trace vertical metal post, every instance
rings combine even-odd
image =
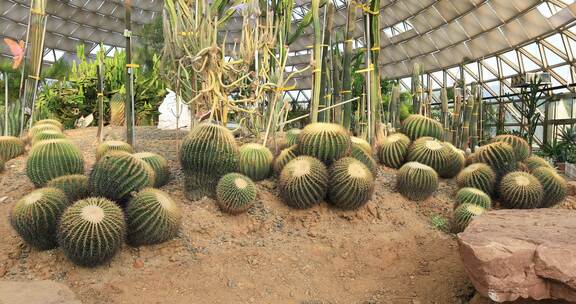
[[[370,19],[370,14],[366,12],[366,46],[367,52],[366,50],[367,77],[366,88],[367,92],[366,93],[367,109],[368,131],[368,142],[373,143],[372,136],[373,138],[371,115],[372,117],[371,104],[372,100],[371,99],[371,85],[372,87],[371,78],[371,70],[370,72],[371,65],[371,61],[370,46],[371,48],[370,33],[371,26]]]
[[[127,131],[127,143],[134,147],[135,143],[134,128],[134,111],[133,76],[134,72],[131,57],[131,0],[124,0],[125,14],[125,28],[124,35],[126,39],[126,93],[125,108]]]

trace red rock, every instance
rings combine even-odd
[[[535,209],[533,210],[503,210],[491,211],[473,220],[466,230],[458,235],[459,251],[466,271],[477,291],[483,296],[497,302],[512,301],[525,298],[538,300],[549,299],[565,300],[576,303],[576,211],[560,209]]]

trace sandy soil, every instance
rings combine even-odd
[[[456,190],[453,181],[443,181],[439,190],[432,198],[420,203],[408,201],[394,191],[394,170],[380,168],[375,196],[365,207],[353,212],[334,210],[325,204],[303,211],[289,209],[275,195],[276,181],[272,179],[258,183],[259,192],[256,204],[246,214],[231,216],[221,213],[211,199],[190,202],[183,196],[176,152],[176,133],[148,128],[138,128],[136,151],[150,151],[162,154],[170,161],[172,181],[163,188],[178,201],[184,215],[183,227],[179,238],[160,245],[135,248],[127,246],[108,264],[94,269],[81,268],[70,263],[59,249],[41,252],[27,247],[10,227],[8,215],[16,200],[33,189],[24,172],[25,155],[10,161],[0,177],[0,279],[9,280],[52,279],[68,285],[84,303],[318,303],[466,303],[474,293],[458,257],[455,237],[432,226],[432,218],[449,218],[452,208],[451,194]],[[67,135],[80,147],[85,156],[87,173],[94,161],[95,129],[67,131]],[[120,138],[120,132],[109,130],[110,138]]]

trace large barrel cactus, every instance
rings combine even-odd
[[[531,209],[540,207],[542,203],[543,193],[543,188],[538,179],[529,173],[523,172],[512,172],[503,177],[499,186],[500,202],[503,208],[520,209]]]
[[[335,162],[329,169],[330,185],[328,193],[328,201],[336,207],[344,209],[356,209],[366,204],[373,194],[375,185],[374,177],[370,169],[361,162],[351,157],[345,157]]]
[[[371,154],[361,147],[353,144],[351,152],[351,157],[356,159],[363,163],[370,170],[374,177],[376,177],[377,171],[377,164]]]
[[[24,145],[23,141],[16,137],[10,136],[0,136],[0,159],[7,161],[20,155],[24,153]]]
[[[486,164],[482,163],[475,163],[463,169],[458,175],[456,179],[458,186],[462,188],[467,187],[475,188],[481,190],[489,195],[493,195],[495,191],[496,178],[496,174],[491,167]]]
[[[282,150],[276,157],[273,162],[273,169],[274,173],[278,175],[286,164],[290,161],[298,156],[298,149],[296,144],[292,146]]]
[[[34,124],[34,126],[41,125],[45,125],[47,124],[55,126],[61,130],[64,130],[64,126],[63,125],[60,121],[53,119],[43,119],[36,121]]]
[[[270,176],[273,159],[273,154],[268,148],[260,144],[254,143],[243,144],[240,148],[239,167],[240,172],[255,181],[259,181],[267,178]]]
[[[251,207],[256,197],[256,187],[252,180],[248,177],[238,173],[230,173],[223,176],[218,183],[216,191],[217,204],[223,212],[234,214],[242,213]]]
[[[51,187],[56,188],[62,190],[70,201],[73,202],[85,198],[89,196],[88,181],[88,177],[84,175],[78,174],[74,174],[72,175],[67,175],[61,176],[51,180],[47,183],[47,187]]]
[[[372,147],[370,143],[366,140],[365,139],[353,136],[351,138],[352,147],[357,147],[363,149],[367,154],[372,155],[373,153]]]
[[[397,186],[398,191],[404,196],[411,200],[418,201],[424,200],[432,195],[438,187],[438,175],[434,169],[426,165],[416,162],[408,162],[399,169],[396,176]]]
[[[421,137],[413,142],[408,150],[407,159],[409,161],[422,163],[433,168],[437,172],[445,171],[448,165],[449,157],[452,152],[450,148],[440,141],[431,137]]]
[[[486,209],[478,205],[471,204],[467,203],[463,203],[459,207],[455,209],[452,224],[452,228],[453,232],[458,233],[464,231],[465,229],[474,218],[481,215],[486,212]]]
[[[26,173],[29,179],[33,182],[36,187],[41,187],[51,180],[64,175],[79,174],[84,174],[84,161],[81,152],[76,146],[66,139],[56,139],[43,141],[35,145],[30,151],[26,166]]]
[[[34,145],[42,141],[56,139],[65,139],[66,137],[62,132],[54,130],[46,130],[35,134],[37,135],[35,135],[31,140],[31,144]]]
[[[139,153],[135,153],[134,156],[139,159],[147,163],[154,170],[155,176],[154,187],[159,187],[163,186],[168,182],[170,175],[170,171],[167,160],[162,156],[158,154],[150,152],[141,152]]]
[[[477,152],[478,160],[491,166],[495,173],[500,177],[516,169],[516,159],[513,148],[510,144],[503,142],[494,142],[483,146],[479,148]]]
[[[416,114],[412,114],[405,119],[402,123],[402,132],[408,136],[412,141],[421,137],[432,137],[440,140],[443,136],[443,127],[441,123],[433,119],[420,115]]]
[[[474,188],[466,187],[459,190],[456,195],[456,201],[453,208],[456,208],[462,204],[469,203],[467,204],[472,204],[480,206],[486,209],[491,209],[492,203],[490,196],[481,190]]]
[[[531,155],[531,156],[525,159],[524,162],[527,166],[530,171],[531,172],[538,168],[543,167],[550,168],[554,168],[547,160],[539,156],[535,155]]]
[[[299,156],[285,165],[280,174],[278,187],[279,187],[280,196],[287,205],[294,208],[301,209],[309,208],[317,204],[325,198],[328,189],[329,177],[328,171],[324,164],[319,160],[313,157],[307,156]]]
[[[130,245],[136,246],[162,243],[176,237],[179,231],[181,224],[182,215],[179,208],[176,203],[166,192],[152,188],[145,188],[131,198],[126,208],[127,240]]]
[[[105,141],[100,144],[97,148],[96,151],[96,160],[98,160],[107,153],[111,151],[123,151],[128,153],[132,153],[134,152],[132,146],[125,142],[121,141],[118,141],[112,140],[110,141]]]
[[[110,260],[123,244],[126,232],[126,226],[123,211],[113,202],[104,198],[89,198],[78,201],[63,212],[58,229],[58,235],[59,243],[66,256],[73,262],[81,266],[90,267],[100,265]]]
[[[193,200],[196,200],[206,196],[214,197],[216,186],[221,177],[226,174],[238,170],[239,160],[239,149],[235,140],[231,132],[223,126],[207,123],[203,123],[194,127],[187,136],[183,140],[180,152],[180,163],[185,176],[185,189],[188,197]]]
[[[11,213],[10,220],[12,226],[25,242],[38,249],[45,250],[54,248],[58,246],[56,234],[58,222],[62,213],[69,205],[69,201],[61,190],[54,188],[42,188],[34,191],[25,196],[18,201],[13,208]]]
[[[543,188],[543,196],[542,205],[539,207],[547,208],[551,207],[563,201],[567,194],[567,183],[565,179],[557,173],[555,169],[550,168],[546,167],[540,167],[535,169],[532,173],[539,181]]]
[[[504,142],[509,144],[512,146],[516,160],[521,161],[529,157],[531,153],[531,148],[526,140],[518,136],[506,134],[496,136],[493,140],[495,142]]]
[[[153,169],[148,164],[132,155],[124,152],[117,151],[106,153],[94,166],[89,177],[89,189],[94,196],[101,196],[120,203],[128,200],[132,192],[138,191],[146,187],[153,185],[155,178]]]
[[[446,142],[443,144],[448,147],[447,152],[447,162],[445,166],[441,168],[438,172],[441,177],[446,178],[452,178],[456,176],[464,167],[466,161],[464,151],[458,149],[450,143]]]
[[[395,133],[384,138],[378,147],[377,155],[380,162],[387,167],[398,169],[404,164],[410,143],[410,139],[406,135],[399,133]]]
[[[331,123],[313,123],[306,126],[299,135],[298,142],[298,147],[300,155],[308,155],[319,159],[328,165],[341,158],[350,154],[351,150],[351,139],[346,129],[340,125]]]

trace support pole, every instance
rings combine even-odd
[[[100,56],[98,56],[97,76],[98,80],[98,90],[97,94],[98,102],[98,110],[99,116],[97,136],[99,142],[102,142],[103,138],[104,113],[104,84],[103,77],[104,79],[102,61]]]
[[[132,65],[131,54],[131,0],[124,0],[125,14],[125,28],[124,35],[126,39],[126,101],[125,108],[127,132],[127,143],[134,147],[135,143],[134,128],[134,106],[133,81],[134,65]]]

